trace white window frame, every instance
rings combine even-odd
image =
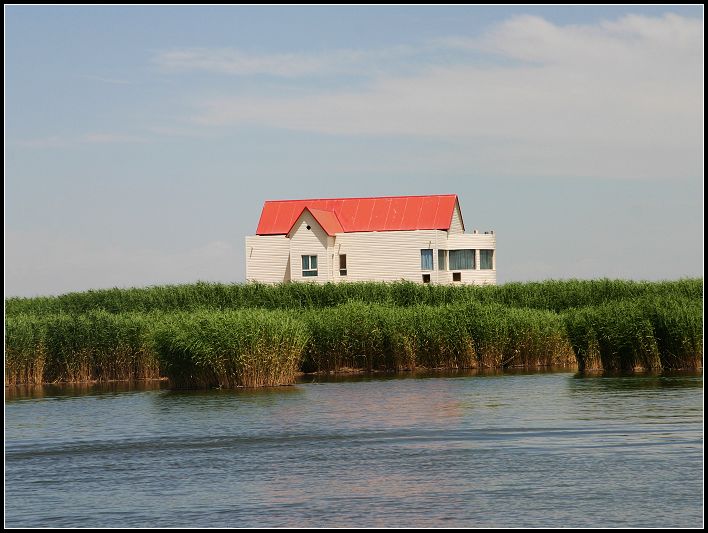
[[[317,255],[301,255],[302,265],[302,277],[318,277],[318,265],[319,263]],[[311,268],[313,258],[314,258],[315,268]]]

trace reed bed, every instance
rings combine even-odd
[[[174,387],[209,387],[260,386],[292,383],[297,371],[394,370],[425,368],[493,368],[577,365],[582,370],[600,369],[621,371],[702,368],[703,351],[703,314],[702,279],[654,283],[605,280],[587,281],[573,280],[483,287],[425,286],[407,283],[248,285],[199,284],[123,290],[91,291],[50,298],[6,300],[5,384],[101,381],[169,377]]]
[[[132,313],[114,314],[103,311],[94,311],[80,315],[61,314],[42,316],[20,315],[6,317],[5,362],[5,384],[102,381],[158,378],[160,374],[158,362],[152,347],[150,334],[157,316]]]
[[[163,371],[174,388],[253,387],[284,385],[293,383],[297,374],[308,335],[305,325],[285,312],[249,311],[212,312],[166,315],[163,323],[154,330],[154,347],[159,355]]]
[[[45,374],[45,363],[47,359],[46,340],[46,317],[39,317],[31,315],[6,316],[5,323],[5,385],[30,384],[40,384],[49,381]]]
[[[616,371],[690,369],[701,368],[703,363],[702,301],[681,297],[671,298],[646,297],[568,311],[564,316],[569,340],[575,352],[580,370],[603,370]]]
[[[352,301],[401,307],[424,305],[434,306],[471,303],[496,303],[510,307],[539,309],[559,312],[573,308],[595,306],[610,302],[649,296],[666,298],[681,297],[703,301],[703,279],[694,279],[657,282],[642,282],[603,279],[595,280],[555,280],[525,283],[508,283],[496,286],[465,286],[423,285],[410,282],[332,283],[325,284],[299,283],[268,285],[255,283],[237,284],[200,283],[142,288],[94,290],[52,297],[12,298],[6,300],[6,314],[15,315],[20,313],[41,315],[61,313],[80,314],[95,310],[101,310],[113,313],[161,311],[190,311],[200,309],[224,310],[237,309],[318,309],[338,306]]]
[[[667,299],[649,298],[641,302],[645,313],[652,324],[655,340],[663,369],[697,369],[703,367],[703,302],[687,298]]]
[[[511,309],[503,306],[472,303],[467,305],[394,307],[351,302],[337,307],[310,311],[302,315],[310,333],[310,341],[306,348],[303,370],[337,372],[344,369],[377,370],[397,370],[422,368],[502,368],[516,366],[528,367],[573,364],[575,360],[571,347],[566,337],[562,318],[555,313],[528,309]]]

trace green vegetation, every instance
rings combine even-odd
[[[336,307],[309,311],[302,316],[310,332],[310,341],[307,345],[303,367],[305,371],[338,371],[344,368],[362,368],[368,370],[398,370],[423,368],[499,368],[515,366],[542,366],[574,364],[575,360],[565,334],[563,320],[558,314],[546,311],[510,308],[496,304],[483,305],[478,303],[434,306],[420,305],[409,307],[385,306],[354,302]]]
[[[436,306],[470,302],[502,304],[506,306],[548,310],[558,312],[572,308],[594,306],[609,302],[649,296],[668,297],[683,297],[702,300],[703,279],[688,279],[660,282],[639,282],[620,280],[601,279],[597,280],[567,280],[521,283],[508,283],[496,286],[423,285],[410,282],[386,283],[381,282],[324,284],[294,283],[277,285],[204,283],[144,288],[94,290],[52,297],[12,298],[6,300],[6,314],[13,315],[22,313],[41,315],[63,312],[74,314],[86,313],[93,310],[102,310],[114,313],[126,312],[214,310],[249,309],[316,309],[332,307],[353,301],[403,307],[422,305]]]
[[[637,367],[649,370],[698,368],[702,367],[703,339],[702,300],[681,297],[665,298],[651,296],[571,310],[564,314],[567,333],[577,357],[579,370],[601,369],[605,370],[630,371]]]
[[[62,313],[43,316],[21,315],[6,317],[5,361],[5,384],[35,383],[67,381],[67,382],[100,381],[156,378],[160,376],[160,367],[151,340],[150,333],[157,319],[157,315],[130,313],[111,314],[104,311],[92,311],[85,314],[74,315]]]
[[[6,299],[5,384],[101,380],[145,379],[168,376],[175,387],[258,386],[292,383],[297,371],[388,370],[424,368],[495,368],[576,364],[580,370],[612,370],[701,368],[703,352],[703,279],[690,279],[667,282],[636,282],[616,280],[580,280],[514,283],[497,286],[430,286],[407,283],[284,284],[279,286],[198,283],[191,285],[93,291],[50,297]]]
[[[298,372],[302,353],[308,337],[305,325],[285,312],[253,310],[217,312],[201,311],[191,314],[167,315],[162,323],[154,330],[155,350],[159,355],[165,375],[169,378],[173,387],[182,388],[235,387],[239,386],[254,387],[281,385],[293,383]]]

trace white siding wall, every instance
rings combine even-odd
[[[329,268],[328,277],[329,281],[336,281],[336,279],[340,277],[339,272],[339,259],[335,252],[335,237],[331,236],[328,236],[327,241],[327,255]]]
[[[448,233],[451,235],[455,235],[464,234],[463,224],[462,219],[460,212],[459,206],[459,202],[456,202],[455,207],[453,211],[451,223],[450,228]]]
[[[447,240],[446,245],[447,249],[496,249],[496,235],[492,234],[471,234],[467,233],[462,235],[450,235]]]
[[[435,271],[421,271],[421,249],[433,248],[433,266],[437,266],[436,250],[439,242],[445,239],[446,232],[435,230],[412,231],[361,232],[337,234],[334,246],[335,267],[333,281],[394,281],[403,279],[421,283],[423,273],[431,273],[431,280],[435,282]],[[339,276],[338,263],[339,254],[347,254],[347,277]]]
[[[321,283],[325,283],[330,280],[331,264],[330,253],[328,253],[328,235],[310,213],[305,211],[295,223],[289,235],[291,264],[291,280]],[[302,277],[302,255],[318,255],[318,277]],[[307,229],[308,224],[312,229]]]
[[[290,280],[289,264],[288,266],[290,242],[284,235],[276,235],[272,236],[248,236],[245,241],[246,247],[245,251],[246,263],[246,280],[267,283],[278,283]]]
[[[441,272],[438,278],[438,283],[443,284],[459,284],[496,285],[496,270],[460,270],[455,272],[461,272],[461,281],[453,283],[452,276],[453,272],[451,271]]]

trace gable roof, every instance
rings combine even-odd
[[[305,211],[309,211],[324,230],[329,236],[333,236],[337,233],[342,233],[343,229],[342,226],[333,211],[304,207],[300,213],[295,218],[288,232],[293,229],[295,223]]]
[[[306,208],[312,214],[329,235],[344,232],[390,231],[436,229],[449,231],[455,207],[458,202],[457,194],[445,195],[349,198],[265,201],[256,233],[258,235],[270,235],[287,234]]]

